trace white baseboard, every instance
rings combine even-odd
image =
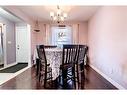
[[[121,90],[125,90],[127,88],[125,88],[112,79],[105,74],[103,73],[98,69],[94,66],[90,64],[90,68],[91,67],[102,76],[108,81],[112,84],[117,88]]]

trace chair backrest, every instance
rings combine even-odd
[[[43,63],[47,64],[47,61],[45,53],[44,45],[37,45],[36,49],[37,47],[37,50],[38,56],[42,64]]]
[[[77,63],[79,64],[84,62],[85,55],[86,53],[86,49],[87,49],[85,45],[79,45],[78,54],[78,61],[77,59],[78,62]]]
[[[54,45],[44,45],[44,48],[56,48],[58,46]]]
[[[63,52],[62,61],[62,65],[73,64],[71,65],[75,64],[76,58],[78,51],[78,45],[63,45]]]
[[[86,51],[86,55],[88,52],[88,47],[89,46],[85,45]]]
[[[85,55],[85,60],[87,66],[89,61],[88,54],[88,46],[85,46],[86,50]]]

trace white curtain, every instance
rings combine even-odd
[[[74,44],[78,44],[79,42],[79,24],[73,24],[72,27],[72,43]],[[51,36],[51,29],[49,28],[51,28],[49,24],[44,24],[46,35],[45,40],[46,38],[45,44],[47,45],[51,44],[52,37]]]
[[[79,40],[79,24],[73,24],[72,27],[72,38],[73,44],[78,44]]]
[[[44,24],[46,35],[45,40],[46,38],[45,43],[47,45],[51,44],[51,36],[50,25],[48,24]]]

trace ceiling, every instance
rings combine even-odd
[[[66,20],[67,21],[86,21],[96,12],[99,7],[100,6],[60,6],[60,9],[68,14],[68,16]],[[15,8],[19,9],[21,11],[30,18],[34,21],[36,21],[36,20],[44,22],[51,21],[50,14],[49,16],[50,11],[56,11],[57,9],[56,7],[58,6],[15,6]]]
[[[21,22],[23,21],[11,13],[0,7],[0,16],[1,16],[13,22]]]

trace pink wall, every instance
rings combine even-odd
[[[88,39],[89,49],[90,63],[95,67],[118,83],[124,87],[127,88],[127,7],[112,7],[106,6],[108,7],[102,7],[90,20],[88,24]]]
[[[30,55],[33,55],[36,44],[36,32],[34,30],[34,25],[31,25],[31,52],[32,54]]]
[[[88,34],[88,23],[86,22],[81,22],[83,23],[79,23],[79,38],[78,36],[79,40],[79,44],[87,44]]]
[[[40,27],[40,32],[36,32],[36,44],[45,44],[45,37],[46,33],[45,30],[44,23],[40,23],[39,29]]]

